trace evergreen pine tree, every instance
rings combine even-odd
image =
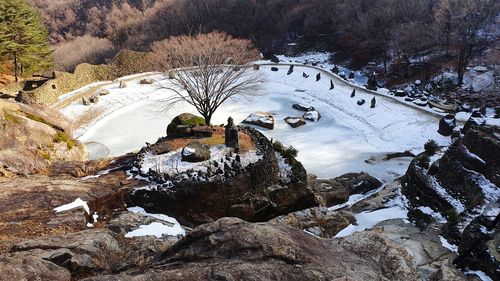
[[[42,22],[41,18],[38,12],[23,0],[0,0],[0,59],[5,60],[12,60],[16,82],[21,74],[29,74],[51,67],[52,63],[52,53],[49,47],[48,38],[48,33]]]

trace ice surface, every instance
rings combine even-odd
[[[262,66],[258,72],[264,79],[256,97],[238,97],[227,101],[213,116],[213,124],[221,124],[226,122],[228,116],[232,116],[237,124],[252,113],[260,111],[273,113],[276,121],[274,130],[262,130],[267,137],[279,140],[286,145],[292,145],[299,150],[298,160],[302,162],[308,172],[316,174],[321,178],[330,178],[349,172],[366,172],[385,181],[389,181],[404,173],[409,163],[409,159],[396,159],[388,161],[379,161],[373,165],[364,161],[373,156],[379,158],[387,153],[409,150],[416,153],[423,151],[423,144],[429,139],[434,139],[441,145],[448,145],[449,139],[437,134],[439,117],[401,104],[388,97],[382,96],[377,97],[377,107],[372,109],[368,106],[358,106],[355,100],[351,99],[352,86],[334,79],[335,89],[330,91],[330,79],[322,79],[317,82],[311,78],[302,78],[302,72],[312,73],[310,68],[296,66],[292,75],[286,75],[287,66],[278,66],[282,71],[274,72],[270,71],[271,66]],[[95,106],[101,108],[105,115],[96,122],[78,129],[78,134],[83,134],[79,139],[84,142],[96,142],[105,145],[110,151],[109,156],[117,156],[142,148],[145,142],[155,142],[158,137],[164,136],[166,127],[173,118],[183,112],[196,113],[193,107],[182,102],[166,112],[162,111],[165,105],[162,101],[173,93],[157,87],[161,83],[169,83],[167,79],[157,77],[154,85],[140,85],[129,82],[129,87],[121,89],[116,85],[104,87],[110,91],[109,95],[101,97],[97,105],[84,106],[77,102],[63,109],[64,115],[74,120]],[[291,104],[298,103],[311,105],[323,115],[319,122],[309,122],[305,125],[297,128],[292,128],[282,120],[288,116],[294,116],[298,113]],[[373,94],[358,88],[357,98],[371,99]],[[305,88],[307,92],[295,92],[296,88]]]

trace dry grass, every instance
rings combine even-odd
[[[172,148],[172,149],[176,150],[184,147],[190,142],[195,140],[212,146],[226,143],[225,142],[225,129],[222,127],[216,126],[218,127],[214,127],[214,132],[211,138],[206,138],[195,139],[187,138],[180,138],[169,140],[168,141]],[[252,139],[247,133],[239,132],[239,140],[240,152],[246,152],[257,149]]]

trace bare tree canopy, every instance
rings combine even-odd
[[[258,83],[256,76],[252,75],[250,68],[241,66],[259,57],[258,53],[253,47],[251,41],[234,38],[224,33],[216,32],[207,34],[201,34],[194,36],[178,36],[154,43],[152,47],[154,62],[163,70],[169,72],[170,84],[165,87],[172,91],[176,94],[166,100],[166,110],[178,102],[186,102],[193,106],[205,119],[206,124],[210,124],[212,116],[219,106],[233,96],[250,94],[254,92]]]

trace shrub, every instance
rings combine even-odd
[[[429,155],[431,156],[435,154],[439,149],[439,145],[433,140],[428,140],[424,145],[425,152]]]
[[[54,136],[53,141],[58,143],[63,142],[68,142],[70,138],[69,137],[66,133],[62,132],[59,132]]]
[[[48,161],[52,160],[51,159],[51,157],[49,153],[41,150],[38,150],[38,154],[44,159]]]
[[[430,166],[430,158],[428,154],[424,153],[417,156],[416,161],[417,161],[417,165],[426,169],[428,169]]]
[[[186,125],[191,127],[200,126],[206,125],[205,124],[205,119],[202,117],[197,116],[186,120],[182,123],[182,125]]]
[[[283,157],[288,159],[292,158],[297,157],[298,153],[298,150],[292,146],[291,145],[288,147],[284,147],[282,143],[279,141],[274,141],[273,143],[273,147],[275,151],[279,152]]]

